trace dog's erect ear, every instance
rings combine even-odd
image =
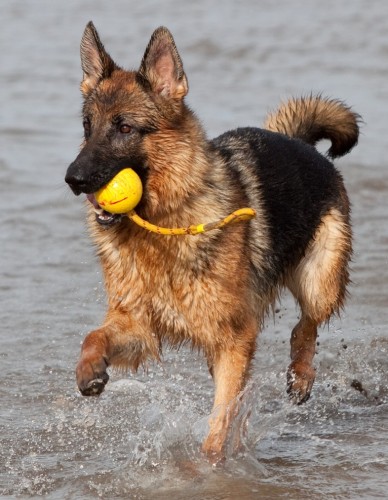
[[[117,67],[113,60],[106,51],[92,22],[90,21],[86,27],[81,42],[80,50],[81,56],[81,62],[83,73],[83,80],[81,84],[81,90],[85,96],[86,95],[95,88],[99,81],[105,78],[108,78]]]
[[[183,65],[172,36],[168,29],[164,27],[160,27],[154,31],[142,60],[139,72],[140,77],[148,82],[153,92],[169,98],[177,99],[181,99],[188,93],[188,84],[186,76],[183,69]]]

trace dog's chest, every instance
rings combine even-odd
[[[207,335],[209,322],[217,321],[217,304],[224,293],[214,279],[193,237],[168,237],[159,242],[152,238],[132,241],[125,244],[110,244],[101,255],[110,308],[124,309],[145,327],[174,344],[180,343],[185,340],[198,341]]]

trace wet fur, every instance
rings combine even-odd
[[[314,144],[322,138],[331,139],[330,157],[346,154],[357,142],[359,117],[341,102],[316,96],[290,100],[267,118],[265,129],[243,128],[227,132],[214,140],[208,141],[200,123],[183,101],[189,87],[172,35],[164,27],[154,31],[138,72],[122,70],[107,54],[93,25],[89,22],[81,44],[81,57],[84,76],[81,88],[84,98],[85,141],[78,157],[68,169],[66,180],[76,194],[95,192],[125,166],[131,166],[143,179],[144,195],[137,209],[140,215],[158,225],[171,227],[210,222],[244,206],[253,207],[257,212],[256,219],[197,236],[162,236],[146,232],[125,218],[106,228],[96,222],[93,207],[89,208],[89,225],[103,269],[108,300],[108,310],[103,325],[85,338],[77,371],[77,379],[81,392],[86,395],[99,394],[107,381],[106,369],[108,365],[136,370],[150,359],[159,359],[164,342],[177,347],[186,342],[203,350],[216,385],[213,415],[208,436],[203,445],[205,453],[218,458],[222,456],[229,425],[248,375],[258,333],[266,313],[284,286],[289,288],[300,305],[302,315],[291,336],[291,362],[288,372],[288,392],[296,403],[308,400],[315,375],[312,364],[318,326],[343,307],[349,278],[348,265],[352,250],[348,200],[341,176],[330,161],[315,150]],[[130,124],[131,132],[123,134],[122,123]]]

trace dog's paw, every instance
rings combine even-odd
[[[315,378],[315,369],[310,365],[296,362],[291,364],[288,369],[287,376],[287,392],[291,401],[296,404],[301,404],[305,402],[309,399]]]
[[[221,464],[225,461],[225,455],[224,451],[223,444],[218,438],[210,434],[205,440],[202,445],[202,451],[206,456],[206,457],[213,466]]]
[[[84,396],[87,396],[98,395],[102,393],[107,382],[109,378],[109,376],[105,373],[102,378],[98,378],[93,380],[89,382],[85,388],[83,389],[80,388],[81,392]]]
[[[77,366],[76,373],[78,387],[83,396],[96,396],[102,393],[109,378],[109,376],[106,371],[108,364],[104,358],[100,358],[96,359],[91,356],[82,356]]]

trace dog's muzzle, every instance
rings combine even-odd
[[[87,193],[89,186],[89,181],[85,177],[81,170],[74,161],[68,168],[65,178],[65,181],[69,186],[75,195],[79,195],[82,193]]]
[[[102,185],[96,185],[91,181],[89,176],[85,175],[85,169],[81,168],[77,158],[68,168],[65,178],[65,181],[69,186],[74,194],[78,196],[82,193],[85,193],[89,202],[93,205],[96,217],[96,221],[101,225],[105,227],[109,227],[121,221],[122,219],[122,214],[112,214],[102,209],[98,204],[93,193],[97,191]]]
[[[106,211],[101,208],[98,204],[94,195],[95,194],[88,194],[87,199],[93,206],[95,213],[96,221],[101,225],[107,227],[111,226],[118,223],[122,220],[123,216],[122,214],[113,214]]]

